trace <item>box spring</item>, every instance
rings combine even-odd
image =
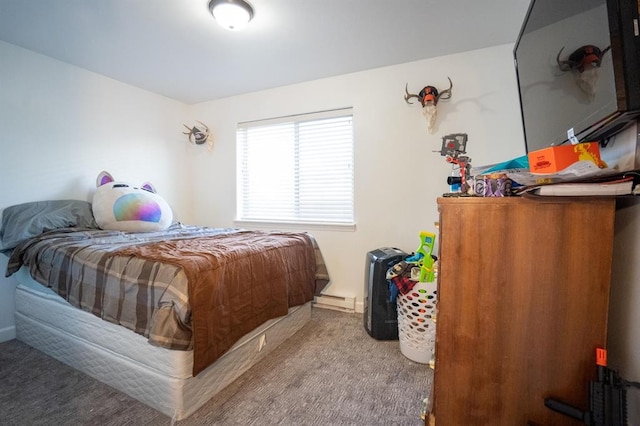
[[[268,321],[245,336],[217,361],[195,377],[191,377],[192,361],[192,352],[170,350],[150,345],[146,338],[120,326],[102,320],[92,314],[72,306],[52,291],[34,281],[24,267],[16,274],[20,283],[16,290],[16,331],[17,339],[113,387],[177,420],[188,417],[216,394],[310,321],[311,303],[289,309],[289,315]]]

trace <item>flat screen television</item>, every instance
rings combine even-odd
[[[604,146],[611,137],[636,120],[640,113],[640,43],[638,13],[640,2],[635,0],[532,0],[514,48],[514,53],[526,148],[527,152],[570,142],[598,141]],[[580,56],[589,58],[584,71],[580,70]],[[594,50],[580,51],[583,46],[594,46],[601,51]],[[599,62],[599,68],[591,65]]]

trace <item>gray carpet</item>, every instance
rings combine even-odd
[[[180,426],[195,425],[423,425],[420,415],[421,402],[430,387],[432,375],[427,366],[413,362],[401,354],[398,341],[378,341],[368,336],[362,325],[362,315],[314,308],[311,322],[267,357],[222,391],[189,418],[176,423]],[[0,425],[171,425],[171,419],[120,392],[68,367],[20,342],[14,340],[0,344]]]

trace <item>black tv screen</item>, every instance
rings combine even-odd
[[[624,128],[640,114],[640,72],[638,32],[638,0],[532,0],[514,49],[514,53],[526,147],[528,152],[568,142],[600,141],[604,145],[607,139]]]

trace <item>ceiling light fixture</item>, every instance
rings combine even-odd
[[[243,0],[211,0],[209,4],[209,9],[219,25],[228,30],[235,31],[239,30],[245,27],[253,17],[254,12],[252,6],[247,2]]]

